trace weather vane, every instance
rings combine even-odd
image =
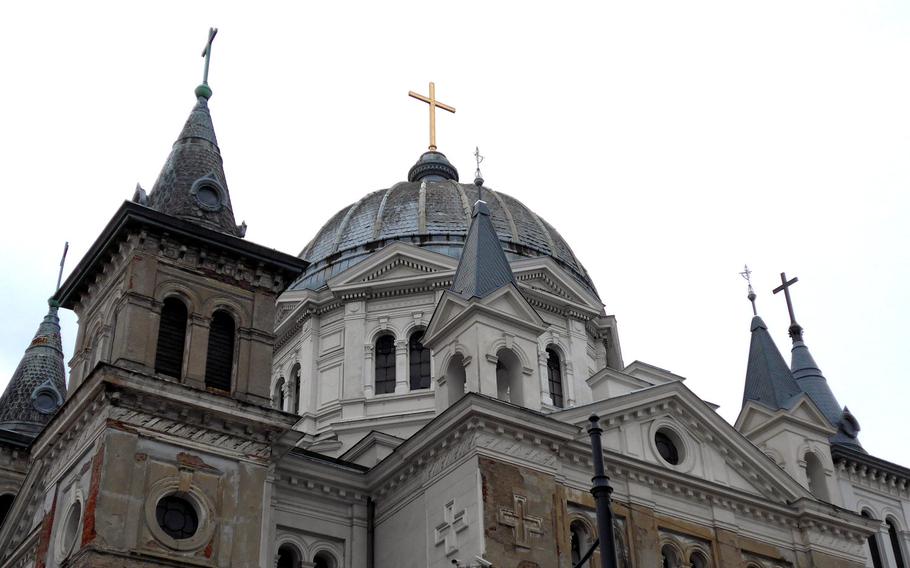
[[[476,164],[475,179],[482,179],[480,168],[480,164],[483,162],[484,158],[479,152],[479,148],[480,147],[476,146],[474,156],[475,156]]]
[[[751,302],[753,311],[753,315],[757,315],[757,311],[755,302],[756,296],[752,285],[751,278],[752,271],[748,267],[748,265],[744,265],[744,271],[739,273],[747,282],[748,286],[748,293],[747,297]]]
[[[429,150],[435,152],[437,148],[436,143],[435,111],[437,107],[452,113],[456,112],[455,108],[439,102],[435,97],[435,83],[429,82],[429,98],[409,90],[409,96],[422,101],[429,105],[430,139]]]

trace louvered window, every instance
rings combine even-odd
[[[205,377],[205,383],[208,387],[226,391],[231,391],[231,374],[233,362],[235,327],[234,320],[227,312],[220,310],[214,313],[210,326]]]
[[[561,362],[558,354],[551,348],[546,350],[548,356],[547,361],[547,366],[549,389],[550,395],[554,406],[561,409],[564,405],[562,374]]]
[[[291,379],[292,383],[291,387],[292,404],[289,410],[291,412],[298,412],[301,404],[300,398],[301,388],[301,368],[299,363],[294,365],[291,371]]]
[[[375,394],[393,393],[395,389],[395,348],[393,335],[383,335],[377,339],[375,346],[374,359],[375,357]]]
[[[891,519],[887,519],[886,524],[888,528],[889,535],[897,568],[905,568],[904,558],[897,529],[895,523]]]
[[[186,306],[179,299],[171,297],[164,300],[160,321],[156,350],[155,369],[156,373],[167,375],[177,378],[181,378],[181,374],[186,334],[187,319],[188,315]]]
[[[416,331],[410,336],[409,345],[410,390],[427,389],[430,387],[430,350],[421,343],[424,335],[424,331]]]

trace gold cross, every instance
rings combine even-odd
[[[455,108],[444,104],[436,100],[435,95],[435,83],[429,82],[429,98],[409,90],[409,96],[429,104],[430,140],[429,150],[434,151],[437,149],[436,140],[435,111],[437,107],[448,112],[455,113]]]

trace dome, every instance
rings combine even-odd
[[[322,288],[328,279],[358,263],[380,248],[395,241],[401,241],[456,258],[460,257],[470,221],[471,206],[479,198],[476,186],[448,180],[430,181],[418,182],[401,182],[390,188],[373,192],[336,213],[320,230],[299,256],[312,263],[291,289],[298,290]],[[509,260],[549,256],[565,269],[582,285],[597,296],[596,290],[586,271],[565,241],[554,228],[515,198],[484,187],[484,198],[491,212],[493,224]]]

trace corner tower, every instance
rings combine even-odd
[[[268,408],[276,298],[307,264],[302,260],[241,239],[242,230],[236,228],[207,102],[212,92],[205,83],[196,90],[197,102],[150,196],[137,189],[134,202],[124,202],[57,293],[60,306],[76,311],[79,327],[67,401],[31,446],[31,466],[0,536],[0,563],[16,564],[22,558],[36,559],[39,566],[153,565],[266,566],[262,538],[269,467],[297,438],[292,429],[298,417]],[[213,30],[205,54],[209,55]]]

